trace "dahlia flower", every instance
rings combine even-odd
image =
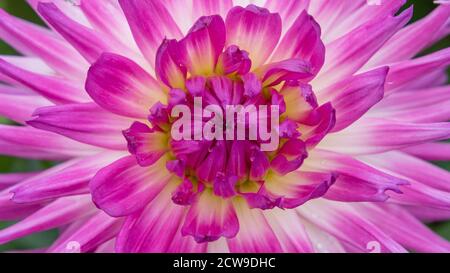
[[[418,53],[449,34],[450,5],[441,4],[425,19],[409,24],[414,7],[404,8],[406,0],[382,0],[375,4],[366,1],[286,0],[249,1],[215,0],[88,0],[74,1],[52,0],[27,0],[48,25],[46,29],[0,11],[0,37],[20,52],[22,56],[0,56],[0,114],[14,121],[16,125],[0,125],[0,154],[25,158],[52,160],[60,163],[50,169],[36,173],[13,173],[0,175],[0,219],[18,222],[0,231],[0,244],[44,230],[59,228],[59,238],[43,252],[66,252],[76,242],[81,252],[369,252],[375,247],[382,252],[450,252],[450,244],[428,229],[424,222],[450,219],[450,174],[426,160],[450,160],[450,145],[440,141],[450,138],[450,93],[445,70],[450,61],[449,48],[417,58]],[[274,150],[261,149],[268,141],[260,136],[248,137],[256,121],[252,111],[245,111],[242,120],[235,116],[224,118],[224,127],[214,125],[214,139],[204,138],[203,133],[220,114],[210,109],[223,110],[229,106],[256,107],[269,110],[277,109],[279,115],[266,114],[280,126],[270,126],[278,141]],[[173,114],[178,106],[188,110],[196,107],[196,99],[202,99],[201,112],[210,115],[193,118],[201,127],[176,125],[182,117]],[[222,138],[231,125],[242,125],[245,134],[234,138]],[[174,127],[184,130],[184,138],[174,138]]]

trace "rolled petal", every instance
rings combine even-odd
[[[443,122],[439,123],[408,123],[384,119],[366,118],[341,132],[329,135],[324,141],[320,143],[320,147],[330,150],[350,154],[368,154],[375,153],[413,146],[428,142],[448,139],[450,136],[450,123]],[[351,134],[351,139],[348,138]]]
[[[82,217],[86,216],[93,212],[94,208],[90,201],[90,196],[83,195],[85,196],[80,196],[68,197],[59,199],[39,210],[23,220],[16,224],[0,231],[0,243],[2,244],[30,234],[62,226]]]
[[[280,15],[276,13],[271,13],[266,9],[258,7],[254,5],[250,5],[245,8],[237,6],[230,10],[226,18],[227,40],[227,45],[236,45],[241,49],[249,52],[253,67],[256,68],[265,63],[275,48],[281,36],[282,24]]]
[[[0,175],[0,191],[13,185],[17,183],[21,182],[39,174],[39,172],[30,172],[28,173],[8,173]]]
[[[0,125],[0,154],[41,159],[66,159],[71,157],[91,155],[98,151],[98,150],[91,146],[74,141],[53,133],[28,127],[20,126],[16,126]]]
[[[355,0],[354,3],[345,3],[340,5],[341,7],[349,9],[346,13],[345,17],[340,18],[340,20],[328,25],[329,28],[325,35],[327,41],[332,41],[337,38],[346,33],[346,31],[350,31],[370,21],[381,20],[387,16],[393,16],[397,14],[405,4],[407,0],[381,0],[372,5],[366,0]],[[355,10],[354,7],[359,5]],[[332,8],[330,11],[333,12]],[[335,6],[340,4],[335,4]]]
[[[384,64],[393,63],[406,60],[412,58],[422,50],[433,44],[435,42],[444,37],[441,30],[443,30],[450,15],[450,7],[447,5],[440,5],[428,15],[428,16],[404,28],[394,35],[366,65],[366,67],[373,67]],[[422,33],[419,37],[415,34]]]
[[[155,67],[155,59],[158,48],[163,40],[166,38],[173,39],[178,39],[182,37],[182,35],[177,25],[161,0],[119,0],[120,5],[127,19],[134,38],[139,48],[151,66]]]
[[[447,48],[425,56],[411,60],[396,63],[390,66],[390,71],[387,78],[386,94],[390,94],[402,88],[408,87],[409,82],[420,81],[427,77],[431,73],[441,69],[447,67],[450,62],[450,49]]]
[[[198,20],[190,30],[188,34],[180,42],[180,55],[182,63],[187,67],[189,72],[193,75],[213,75],[219,56],[222,52],[225,45],[226,34],[225,25],[222,18],[216,15],[212,16],[205,16],[198,19]]]
[[[40,74],[23,69],[8,62],[0,58],[0,74],[23,86],[28,88],[41,95],[53,102],[58,103],[64,103],[88,101],[88,97],[83,92],[82,88],[76,84],[60,77]]]
[[[105,53],[101,57],[89,70],[86,85],[86,90],[92,98],[97,104],[113,113],[124,116],[146,119],[149,108],[154,104],[159,101],[165,104],[166,96],[156,81],[138,65],[132,61],[122,56],[109,53]]]
[[[310,152],[309,157],[304,161],[303,170],[327,173],[333,173],[336,177],[336,182],[329,190],[326,196],[332,199],[347,201],[383,201],[388,198],[387,191],[391,191],[397,193],[401,193],[406,187],[399,187],[409,184],[407,180],[400,178],[368,165],[363,162],[346,155],[343,155],[319,150],[317,148]]]
[[[447,86],[422,89],[411,91],[407,91],[397,92],[388,97],[374,107],[369,115],[374,117],[383,118],[408,122],[426,123],[433,122],[444,122],[450,120],[450,87]]]
[[[314,77],[312,70],[311,64],[301,59],[289,59],[287,60],[269,64],[258,69],[256,73],[263,75],[262,78],[264,86],[275,86],[285,81],[292,81],[307,82]]]
[[[254,209],[250,209],[246,202],[240,198],[233,201],[239,223],[239,233],[233,238],[227,240],[228,245],[230,252],[243,253],[278,253],[282,251],[282,247],[270,225],[264,216],[261,210]]]
[[[186,74],[187,72],[185,67],[181,63],[180,48],[180,44],[175,40],[169,40],[165,39],[160,46],[156,54],[156,73],[159,79],[163,82],[168,86],[172,88],[184,88],[185,86]]]
[[[319,93],[319,100],[326,100],[331,102],[336,112],[336,123],[333,129],[333,132],[341,131],[352,124],[360,118],[371,108],[383,99],[385,82],[388,71],[388,67],[384,67],[354,76],[334,85]]]
[[[390,38],[409,21],[412,15],[412,9],[410,8],[394,18],[392,15],[382,19],[375,19],[361,26],[344,36],[334,41],[327,46],[325,61],[324,66],[317,77],[313,80],[313,85],[318,90],[328,86],[347,76],[349,76],[356,72],[379,50],[386,41]]]
[[[121,131],[128,127],[131,122],[131,120],[110,113],[104,110],[93,103],[88,103],[84,104],[66,104],[59,106],[52,106],[38,109],[34,113],[35,118],[27,123],[27,124],[36,128],[57,133],[78,141],[96,146],[118,150],[124,150],[126,146],[122,136]]]
[[[93,63],[98,58],[99,58],[102,52],[109,51],[109,46],[96,35],[94,31],[76,21],[73,20],[66,15],[53,3],[46,3],[40,2],[37,7],[38,11],[54,29],[70,43],[89,63]]]
[[[135,122],[129,129],[123,132],[124,135],[128,142],[128,148],[130,152],[135,155],[138,163],[142,166],[149,166],[153,164],[161,158],[168,150],[168,138],[166,134],[149,128],[148,126],[142,123]]]
[[[3,221],[15,221],[20,220],[32,214],[42,208],[47,203],[20,204],[16,203],[11,200],[12,195],[8,189],[4,189],[0,195],[0,219]]]
[[[129,156],[123,158],[104,168],[99,171],[90,182],[90,187],[93,200],[97,206],[113,217],[117,217],[129,215],[142,209],[152,200],[157,196],[172,177],[165,167],[166,159],[162,158],[157,163],[150,167],[145,168],[138,165],[134,156]]]
[[[135,43],[133,43],[133,37],[124,14],[117,0],[94,1],[82,0],[79,7],[95,30],[101,32],[102,36],[113,43],[124,43],[120,41],[126,41],[126,45],[129,49],[139,51]]]
[[[413,180],[437,189],[450,192],[450,186],[448,182],[450,179],[450,173],[443,169],[430,163],[404,153],[395,151],[387,153],[361,157],[361,159],[369,164],[376,166],[376,167],[392,173],[397,176],[403,177],[409,180]],[[416,171],[420,168],[420,172]]]
[[[286,104],[286,111],[283,115],[292,120],[299,122],[303,122],[307,120],[312,110],[318,107],[317,99],[310,85],[293,83],[287,82],[280,92],[283,96]]]
[[[297,58],[309,63],[310,63],[312,74],[316,74],[321,68],[324,63],[325,57],[325,47],[321,39],[321,31],[319,26],[312,16],[308,15],[307,11],[303,11],[300,16],[298,16],[293,25],[285,35],[276,49],[271,59],[272,62],[286,60],[286,59]]]
[[[301,124],[299,127],[299,130],[302,134],[302,138],[305,142],[308,148],[313,147],[320,143],[334,127],[336,122],[336,112],[331,103],[327,103],[312,111],[309,115],[304,122],[306,125]]]
[[[31,119],[34,111],[38,108],[46,106],[51,105],[51,102],[40,96],[21,93],[19,89],[14,89],[15,93],[4,92],[3,88],[4,87],[0,86],[0,115],[1,115],[19,123],[25,124],[26,121]]]
[[[0,10],[0,37],[6,42],[22,53],[28,55],[36,56],[41,59],[54,70],[67,77],[73,79],[78,79],[82,77],[84,72],[87,67],[88,63],[79,56],[77,52],[71,48],[61,39],[46,29],[11,16],[2,10]]]
[[[11,191],[15,194],[12,198],[13,202],[22,203],[41,202],[55,198],[80,194],[89,193],[89,188],[88,183],[97,172],[100,169],[118,159],[122,154],[108,152],[97,155],[86,157],[82,159],[76,159],[68,161],[25,180]]]
[[[265,190],[271,194],[282,198],[277,206],[284,209],[285,208],[291,209],[301,205],[312,199],[318,198],[323,196],[334,182],[336,178],[333,174],[301,171],[295,171],[287,174],[283,176],[275,175],[266,179],[264,185]]]
[[[446,161],[450,160],[450,144],[442,142],[437,142],[435,143],[427,143],[419,145],[406,148],[402,150],[402,151],[420,158],[426,160],[439,160]]]
[[[47,253],[69,253],[72,251],[71,247],[76,247],[75,251],[85,253],[90,252],[117,235],[124,221],[121,219],[111,217],[103,212],[98,212],[97,214],[93,215],[86,220],[80,223],[75,223],[66,230],[55,243],[46,250]],[[74,241],[77,245],[72,245]]]

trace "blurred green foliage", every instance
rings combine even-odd
[[[57,231],[52,230],[45,232],[32,235],[15,241],[5,245],[0,245],[0,252],[15,249],[39,249],[49,245],[57,237]],[[8,157],[0,157],[0,173],[35,171],[45,169],[52,166],[51,162],[21,159]],[[0,8],[7,10],[10,13],[35,23],[44,25],[42,21],[26,3],[25,0],[2,0],[0,3]],[[425,16],[432,11],[435,6],[431,0],[408,0],[408,6],[413,3],[415,7],[413,21],[417,20]],[[444,223],[435,223],[430,226],[444,237],[450,240],[450,222]],[[447,37],[421,54],[426,54],[441,49],[445,48],[450,46],[450,37]],[[15,50],[0,40],[0,54],[16,54]],[[450,170],[450,162],[440,162],[435,163],[446,169]],[[7,124],[11,122],[6,119],[0,117],[0,123]],[[0,229],[8,226],[14,223],[0,223]],[[450,77],[450,68],[449,75]]]

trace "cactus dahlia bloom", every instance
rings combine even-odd
[[[450,219],[450,174],[424,160],[450,160],[450,145],[439,141],[450,137],[450,87],[446,86],[445,70],[450,61],[449,48],[419,58],[417,53],[449,34],[450,6],[440,5],[428,17],[409,25],[413,7],[400,11],[406,0],[381,1],[381,5],[368,5],[364,0],[346,1],[307,0],[267,1],[196,0],[190,1],[135,0],[29,1],[50,28],[39,27],[0,11],[0,36],[24,56],[2,56],[0,62],[0,113],[20,125],[0,125],[0,153],[11,156],[59,161],[58,165],[42,172],[5,174],[0,176],[0,220],[19,220],[16,224],[0,231],[0,244],[40,231],[58,228],[61,236],[43,252],[65,252],[75,241],[83,252],[364,252],[373,245],[383,252],[421,251],[425,252],[450,251],[450,244],[430,231],[422,222]],[[228,139],[217,125],[214,129],[217,139],[202,138],[198,127],[183,126],[189,139],[176,139],[172,133],[182,117],[172,115],[177,106],[193,110],[197,98],[201,98],[205,112],[210,105],[222,110],[230,106],[255,106],[278,109],[276,132],[278,145],[270,152],[260,148],[267,142],[260,137]],[[255,121],[250,112],[246,112],[248,133]],[[243,123],[234,116],[225,120],[226,126]],[[208,125],[211,117],[196,119],[204,130]]]

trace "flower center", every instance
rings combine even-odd
[[[153,164],[164,155],[168,157],[166,168],[183,181],[172,195],[173,202],[180,205],[191,205],[197,194],[208,189],[221,198],[229,198],[240,195],[249,199],[252,206],[264,209],[272,208],[276,206],[283,207],[283,197],[270,194],[263,190],[263,186],[268,177],[283,176],[299,169],[308,154],[308,149],[315,145],[333,125],[332,119],[323,118],[331,109],[319,107],[311,87],[306,83],[311,77],[309,65],[301,60],[293,59],[253,68],[249,52],[231,44],[218,52],[211,45],[202,57],[198,52],[183,51],[183,47],[197,48],[200,43],[196,35],[207,33],[209,38],[215,36],[209,27],[217,23],[215,17],[201,17],[190,31],[186,38],[178,42],[174,40],[165,40],[158,51],[156,70],[159,78],[169,87],[167,103],[156,103],[150,110],[150,126],[137,122],[128,130],[123,133],[128,140],[130,152],[135,155],[140,165],[148,166]]]

